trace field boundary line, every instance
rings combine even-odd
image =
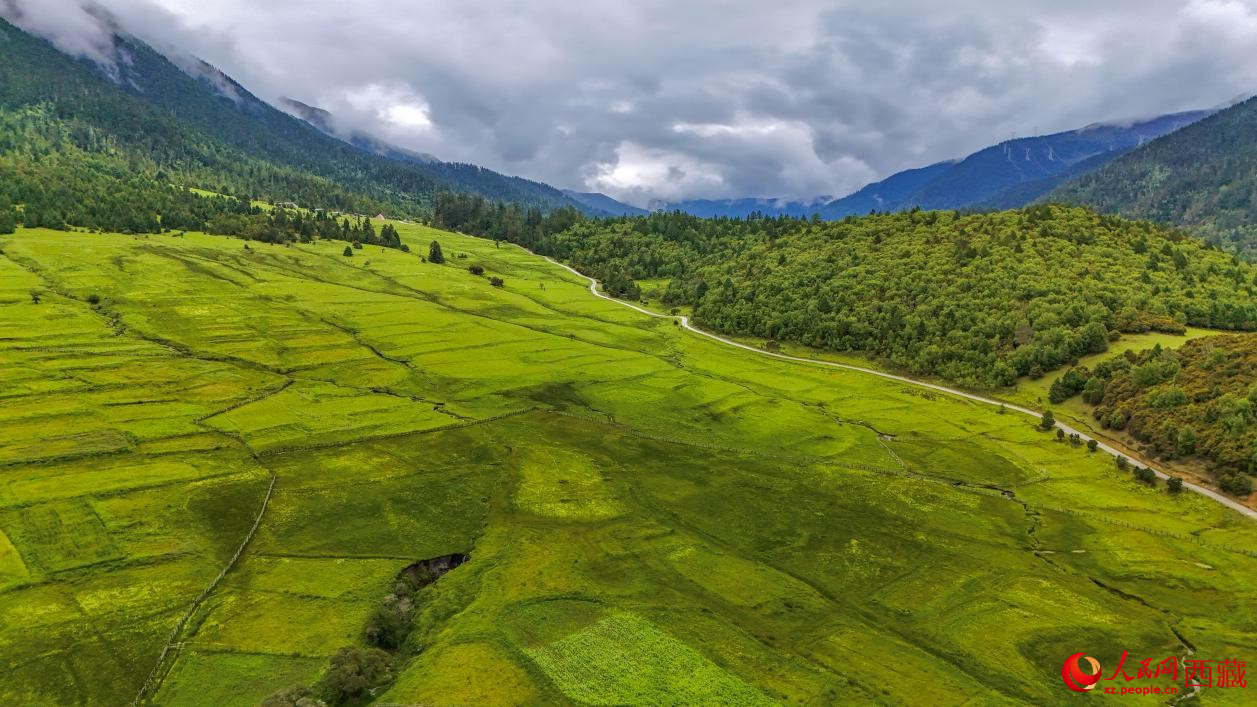
[[[270,482],[258,512],[250,529],[229,561],[215,577],[192,602],[172,631],[158,658],[156,663],[131,704],[134,707],[143,701],[149,692],[160,687],[165,675],[160,673],[169,655],[171,660],[175,659],[182,644],[178,639],[189,621],[202,604],[238,562],[243,553],[254,537],[272,498],[278,475],[272,471]],[[174,655],[170,654],[173,647]]]

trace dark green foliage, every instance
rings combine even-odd
[[[1183,489],[1183,480],[1179,477],[1171,477],[1167,479],[1166,486],[1168,492],[1172,494],[1179,494]]]
[[[1139,467],[1135,467],[1133,472],[1135,479],[1151,486],[1156,484],[1156,475],[1154,471],[1145,467]]]
[[[1257,256],[1257,168],[1257,143],[1251,138],[1257,131],[1257,100],[1251,99],[1158,139],[1056,190],[1050,198],[1073,203],[1086,204],[1107,212],[1185,225],[1208,239],[1250,257]]]
[[[1246,496],[1252,493],[1253,485],[1251,477],[1243,473],[1238,472],[1221,476],[1219,480],[1219,484],[1221,489],[1229,493],[1239,496]]]
[[[1041,420],[1039,424],[1039,428],[1044,431],[1052,429],[1056,425],[1056,421],[1051,410],[1045,410],[1041,416]]]
[[[1076,367],[1070,369],[1062,376],[1053,382],[1049,390],[1049,399],[1051,403],[1058,404],[1082,391],[1090,378],[1090,374],[1086,367]]]
[[[1257,271],[1177,232],[1072,208],[1041,206],[1000,213],[911,212],[823,222],[785,217],[705,220],[677,213],[658,213],[645,217],[587,220],[574,213],[541,214],[454,196],[438,198],[434,221],[439,226],[506,240],[566,261],[601,281],[608,294],[639,298],[629,282],[647,278],[667,278],[663,304],[694,306],[694,323],[714,330],[836,350],[861,351],[880,356],[914,374],[938,375],[960,383],[983,386],[1011,385],[1018,376],[1038,374],[1107,347],[1111,332],[1184,331],[1185,324],[1244,330],[1257,329]],[[1171,263],[1180,254],[1183,269]]]
[[[504,280],[499,277],[490,277],[490,284],[494,287],[500,288],[504,287]]]
[[[10,208],[0,209],[0,235],[14,233],[18,222],[16,212]]]
[[[1125,430],[1159,454],[1169,458],[1200,456],[1216,466],[1220,476],[1246,471],[1257,451],[1257,407],[1252,394],[1257,381],[1257,337],[1241,335],[1230,335],[1191,340],[1175,351],[1155,348],[1098,365],[1092,375],[1103,380],[1100,399],[1087,401],[1095,404],[1094,417],[1107,427]]]
[[[1115,459],[1115,463],[1118,469],[1124,471],[1129,468],[1129,461],[1123,456],[1116,456]]]
[[[319,684],[320,690],[331,705],[340,705],[354,699],[367,697],[372,689],[386,684],[394,678],[392,655],[378,648],[346,647],[337,652],[330,660],[329,666]]]
[[[1064,440],[1066,435],[1065,431],[1061,428],[1057,428],[1056,433],[1057,440],[1060,441]]]
[[[99,304],[101,300],[100,295],[93,293],[87,296],[86,300],[89,304],[94,306]]]
[[[483,266],[479,265],[472,265],[467,268],[469,272],[474,275],[480,276],[484,274],[484,270]]]
[[[1093,452],[1097,451],[1098,447],[1098,442],[1094,439],[1089,439],[1086,445],[1089,452]]]
[[[343,257],[353,257],[353,251],[352,246],[346,245],[343,252]]]
[[[444,263],[445,261],[439,242],[433,240],[429,247],[428,262],[438,264]]]

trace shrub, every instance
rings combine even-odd
[[[480,265],[472,265],[468,267],[468,271],[473,275],[480,276],[484,274],[484,268]]]
[[[1156,479],[1156,474],[1152,469],[1145,467],[1136,467],[1134,470],[1134,475],[1137,480],[1150,486],[1155,485]]]
[[[441,247],[438,241],[435,240],[430,243],[427,261],[436,264],[441,264],[445,262]]]
[[[372,689],[387,683],[393,678],[392,659],[388,653],[378,648],[346,647],[337,652],[331,659],[328,669],[319,684],[331,705],[341,705],[350,700],[369,696]]]
[[[1183,488],[1183,480],[1179,477],[1170,477],[1167,481],[1167,490],[1169,493],[1176,494],[1181,492]]]
[[[344,248],[343,255],[345,257],[353,257],[353,249],[348,245]]]
[[[1049,410],[1045,410],[1043,414],[1039,425],[1040,429],[1045,431],[1050,429],[1055,426],[1056,422],[1053,413]]]
[[[101,300],[100,295],[93,293],[87,296],[86,300],[89,304],[94,306],[99,304]]]
[[[1128,469],[1129,465],[1128,459],[1120,455],[1115,458],[1116,467],[1120,470],[1124,471]]]
[[[1239,496],[1246,496],[1252,493],[1253,487],[1251,477],[1242,473],[1235,473],[1237,474],[1227,475],[1220,478],[1220,486],[1223,491]]]
[[[1086,446],[1089,452],[1093,452],[1097,451],[1098,447],[1098,442],[1094,439],[1089,439]]]
[[[502,288],[504,287],[504,280],[499,277],[490,277],[490,284],[495,287]]]

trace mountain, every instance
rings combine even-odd
[[[1257,257],[1257,97],[1230,106],[1201,121],[1153,141],[1117,159],[1102,168],[1064,184],[1050,194],[1049,199],[1088,205],[1106,212],[1182,225],[1214,242],[1252,257]]]
[[[182,56],[167,57],[139,39],[123,33],[114,34],[110,56],[98,61],[72,57],[0,18],[0,109],[12,124],[37,122],[40,134],[62,133],[68,138],[48,140],[62,155],[74,150],[76,159],[123,163],[135,179],[150,178],[213,191],[373,214],[383,209],[414,216],[431,208],[434,194],[447,189],[544,209],[570,207],[596,213],[545,184],[499,174],[473,165],[428,162],[422,155],[345,142],[260,100],[234,80],[201,60]],[[97,171],[98,181],[108,175]],[[78,178],[91,173],[78,170]]]
[[[568,197],[590,208],[616,216],[638,216],[647,215],[649,211],[620,202],[604,194],[595,192],[578,192],[571,190],[564,190],[563,193]]]
[[[743,217],[757,211],[769,216],[808,216],[818,212],[827,221],[877,211],[899,211],[919,207],[925,209],[1013,209],[1031,203],[1067,180],[1096,169],[1137,147],[1202,119],[1214,111],[1202,110],[1171,114],[1136,122],[1097,124],[1071,131],[1006,141],[971,154],[965,158],[902,171],[836,200],[793,201],[758,198],[683,201],[662,203],[652,210],[676,210],[700,217]]]
[[[651,204],[651,211],[677,211],[704,218],[733,217],[744,217],[757,212],[766,216],[791,216],[798,217],[809,216],[818,211],[827,199],[822,197],[816,200],[805,202],[771,198],[704,199],[669,202],[660,201]]]
[[[946,162],[900,173],[826,205],[821,213],[823,217],[832,219],[875,210],[895,211],[918,207],[923,209],[1014,208],[1027,204],[1048,192],[1062,181],[1093,169],[1155,138],[1180,129],[1209,115],[1212,111],[1190,111],[1129,123],[1096,124],[1076,130],[1042,136],[1014,139],[983,149],[955,162]]]

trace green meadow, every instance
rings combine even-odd
[[[338,649],[365,645],[364,624],[406,566],[423,559],[467,552],[472,559],[422,590],[395,680],[374,697],[385,704],[1067,704],[1076,700],[1059,679],[1065,656],[1085,651],[1111,670],[1126,650],[1128,674],[1145,658],[1246,659],[1257,654],[1257,525],[1205,498],[1139,485],[1105,456],[1057,441],[1023,416],[861,373],[779,361],[719,344],[589,294],[585,281],[514,246],[395,223],[410,253],[368,246],[345,258],[343,241],[280,246],[198,234],[137,236],[22,230],[0,241],[0,701],[7,704],[255,705],[276,690],[316,682]],[[1200,696],[1203,704],[1245,704],[1246,690],[1216,689]],[[442,243],[445,265],[420,260],[433,238]]]

